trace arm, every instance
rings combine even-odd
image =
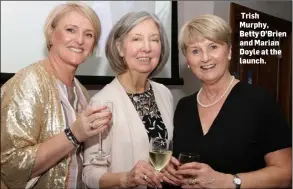
[[[99,148],[99,137],[93,137],[89,139],[85,142],[84,158],[83,181],[87,187],[92,188],[111,188],[115,187],[122,188],[127,188],[134,187],[138,185],[145,185],[154,186],[155,184],[160,185],[160,183],[156,177],[154,168],[148,163],[143,161],[138,161],[132,170],[124,168],[119,172],[113,172],[116,164],[112,164],[112,160],[116,160],[120,158],[126,158],[117,156],[117,152],[115,150],[122,150],[117,148],[112,151],[112,143],[117,142],[117,141],[114,137],[112,140],[112,136],[121,137],[125,136],[121,133],[117,133],[117,121],[117,104],[114,103],[113,118],[113,124],[110,128],[110,132],[103,140],[103,148],[106,152],[111,151],[111,155],[108,157],[107,161],[99,161],[91,162]],[[100,92],[92,98],[92,101],[104,99]],[[144,174],[148,176],[147,183],[143,178]],[[112,168],[112,172],[109,168],[111,164]]]
[[[40,99],[41,97],[36,91],[39,86],[33,86],[29,83],[36,83],[34,79],[29,78],[23,79],[25,78],[15,76],[1,88],[1,178],[8,188],[24,188],[30,178],[32,169],[34,164],[39,146],[37,143],[41,128],[41,118],[43,115],[43,106]]]
[[[259,136],[260,142],[260,146],[259,150],[262,151],[266,165],[263,169],[248,173],[238,173],[239,177],[242,181],[241,188],[283,188],[291,186],[292,170],[292,152],[291,143],[292,137],[290,133],[289,127],[278,105],[275,101],[271,94],[266,91],[264,91],[259,94],[260,104],[260,116],[260,123],[261,135]],[[233,176],[231,180],[231,175],[229,175],[230,179],[229,180],[233,182]]]
[[[123,181],[127,179],[126,178],[127,173],[126,172],[116,173],[112,173],[108,172],[110,164],[111,164],[111,158],[108,158],[109,163],[105,162],[101,162],[100,161],[101,165],[95,165],[91,163],[91,159],[94,158],[95,154],[99,148],[99,137],[97,136],[98,137],[93,137],[85,141],[84,160],[85,168],[84,166],[83,173],[83,182],[90,188],[111,188],[116,187],[123,188]],[[103,149],[107,151],[111,148],[109,138],[109,134],[106,139],[103,142]]]
[[[257,171],[252,172],[248,173],[243,173],[237,174],[242,181],[241,188],[288,188],[291,186],[292,172],[292,152],[291,148],[284,149],[269,153],[265,157],[266,167]],[[235,188],[235,184],[233,182],[233,175],[227,175],[226,184],[226,188]]]
[[[241,188],[289,188],[291,185],[292,172],[291,165],[292,167],[291,154],[291,148],[284,149],[269,153],[265,157],[266,162],[267,166],[264,168],[256,171],[245,173],[241,173],[237,174],[242,181]],[[221,173],[216,171],[212,169],[209,165],[202,163],[192,162],[194,163],[187,163],[181,166],[176,174],[184,175],[188,175],[194,177],[197,181],[197,185],[190,185],[190,178],[180,180],[183,188],[192,188],[196,187],[211,188],[236,188],[236,186],[233,182],[233,175]]]
[[[42,129],[45,112],[44,108],[45,100],[40,82],[39,83],[32,73],[30,76],[14,78],[4,85],[1,91],[1,178],[8,188],[24,188],[29,180],[29,179],[39,175],[54,165],[65,156],[65,154],[75,148],[63,133],[56,135],[42,143],[38,142]]]
[[[32,169],[31,178],[33,178],[40,175],[47,170],[57,163],[60,160],[66,156],[71,151],[76,147],[67,139],[67,138],[64,132],[62,132],[59,134],[54,136],[43,143],[40,143],[39,146],[36,156],[35,162]]]
[[[71,151],[76,147],[71,142],[63,131],[59,134],[54,136],[43,143],[39,144],[39,148],[35,162],[32,172],[32,178],[41,174],[53,166],[58,163],[58,161],[66,156]],[[79,142],[84,142],[88,138],[101,132],[107,125],[110,120],[108,117],[110,113],[108,112],[98,112],[105,108],[103,107],[96,109],[91,109],[89,108],[82,113],[73,123],[70,128],[73,134]],[[96,119],[97,118],[99,119],[93,123],[98,129],[93,129],[89,127],[89,124]],[[104,125],[103,127],[99,128],[97,127]]]

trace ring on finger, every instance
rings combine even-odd
[[[198,180],[195,178],[191,178],[189,181],[189,185],[194,185],[198,183]]]
[[[92,128],[92,130],[95,129],[92,122],[91,124],[90,122],[89,126],[91,130]]]
[[[148,176],[144,174],[143,176],[143,180],[146,181],[148,177]]]

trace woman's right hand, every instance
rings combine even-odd
[[[162,177],[163,175],[159,173],[156,173],[156,171],[151,164],[145,161],[141,160],[136,163],[136,164],[132,169],[130,172],[127,172],[122,180],[122,184],[121,184],[123,188],[128,188],[135,187],[141,185],[146,185],[152,188],[153,188],[157,187],[162,188],[162,186],[160,182],[162,179]]]
[[[176,175],[177,169],[177,168],[180,164],[178,160],[174,157],[172,156],[170,161],[167,166],[163,169],[164,177],[163,175],[163,180],[168,183],[174,185],[179,186],[180,184],[180,180],[184,178],[180,175]]]
[[[108,108],[105,106],[100,107],[96,108],[95,109],[89,106],[88,105],[87,109],[82,112],[72,124],[70,128],[73,134],[79,142],[83,142],[87,140],[89,138],[96,135],[101,132],[108,127],[112,117],[112,113],[107,111],[102,111]]]

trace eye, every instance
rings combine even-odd
[[[209,47],[213,50],[218,48],[218,46],[216,45],[212,45]]]
[[[160,40],[155,38],[156,39],[151,39],[151,41],[158,42],[156,43],[160,42]]]
[[[131,41],[137,41],[141,40],[137,37],[135,37],[131,39],[133,40]]]
[[[65,30],[71,33],[74,33],[74,29],[70,28],[68,28]]]
[[[89,33],[87,33],[86,36],[92,38],[93,36],[93,34]]]
[[[200,51],[198,49],[194,49],[193,51],[192,49],[192,54],[199,54]]]

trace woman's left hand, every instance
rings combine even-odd
[[[208,165],[203,163],[193,162],[192,163],[188,163],[181,165],[178,169],[177,174],[181,175],[185,178],[180,181],[182,186],[182,188],[223,188],[225,187],[225,183],[227,179],[227,175],[223,173],[218,172],[214,170]]]

